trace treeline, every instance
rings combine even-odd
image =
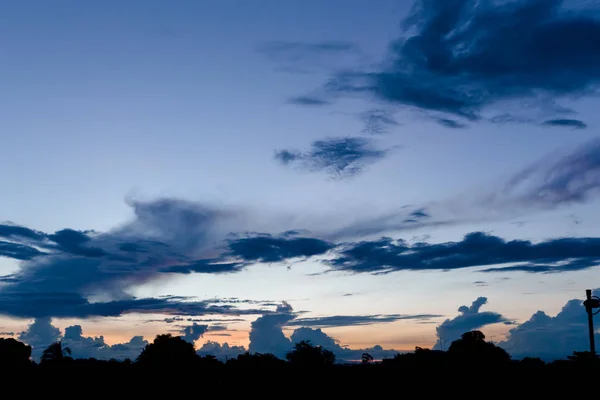
[[[498,371],[521,373],[542,372],[549,374],[593,369],[600,373],[600,359],[589,352],[576,352],[562,360],[547,363],[538,358],[527,358],[514,361],[505,350],[485,340],[485,336],[479,330],[464,333],[461,338],[453,342],[446,352],[417,347],[414,352],[396,355],[392,358],[376,360],[368,353],[362,354],[362,362],[350,364],[336,364],[336,357],[331,351],[306,341],[298,342],[283,360],[271,354],[245,353],[224,362],[211,355],[201,356],[197,354],[194,345],[177,336],[168,334],[158,335],[153,342],[147,345],[135,360],[107,360],[72,358],[70,349],[59,342],[53,343],[43,351],[40,361],[36,362],[31,359],[32,347],[12,338],[0,338],[0,368],[21,369],[32,371],[45,371],[58,368],[119,372],[153,370],[174,371],[202,369],[204,376],[231,376],[237,371],[265,368],[283,375],[292,370],[342,371],[346,373],[373,374],[400,370],[403,374],[420,373],[443,374],[460,370],[474,374]]]

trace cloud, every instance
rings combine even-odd
[[[288,99],[288,103],[297,105],[308,106],[323,106],[331,104],[329,101],[312,96],[296,96]]]
[[[194,322],[192,325],[187,326],[182,329],[182,337],[185,341],[193,343],[203,336],[208,330],[209,326],[207,325],[200,325]]]
[[[563,238],[551,239],[535,243],[524,240],[515,240],[507,241],[499,237],[481,232],[473,232],[464,236],[461,241],[432,244],[424,242],[411,245],[402,240],[394,240],[390,238],[341,244],[337,249],[338,255],[327,262],[333,270],[360,273],[386,273],[402,270],[450,270],[470,267],[517,263],[517,266],[503,266],[485,269],[486,272],[519,270],[530,272],[560,272],[588,268],[600,264],[600,238]]]
[[[135,360],[148,343],[142,336],[135,336],[131,338],[129,342],[110,345],[106,344],[103,336],[95,337],[89,337],[83,336],[83,331],[81,325],[75,325],[66,328],[62,339],[63,345],[71,349],[71,356],[74,358],[94,358],[100,360],[109,360],[111,359],[122,360],[126,359]]]
[[[385,109],[378,108],[376,109],[372,109],[359,114],[359,117],[365,126],[362,133],[377,135],[386,133],[390,130],[400,125],[399,124],[394,117],[392,112]]]
[[[59,340],[61,336],[61,332],[57,327],[53,326],[51,318],[45,317],[35,319],[33,323],[29,325],[27,329],[19,333],[18,338],[20,341],[24,342],[32,347],[32,357],[35,359],[39,359],[43,351],[51,344]]]
[[[41,318],[51,316],[65,318],[85,318],[99,316],[117,316],[134,313],[148,314],[183,315],[193,316],[204,315],[250,315],[263,314],[270,311],[263,308],[239,308],[235,305],[222,303],[217,300],[207,301],[197,301],[192,298],[177,296],[166,296],[158,298],[138,298],[132,297],[120,300],[91,302],[84,297],[73,293],[33,292],[19,292],[1,291],[0,296],[0,315],[12,316],[22,318]]]
[[[486,202],[493,207],[516,207],[527,208],[532,207],[549,209],[568,204],[583,203],[589,200],[598,194],[600,187],[600,138],[594,138],[573,150],[561,155],[554,154],[543,158],[515,174],[499,189],[481,198],[481,202]]]
[[[547,120],[542,123],[542,125],[546,126],[569,127],[576,129],[583,129],[587,128],[587,125],[582,121],[574,119],[550,119],[552,120]]]
[[[276,314],[261,316],[251,324],[249,352],[269,353],[283,359],[288,352],[292,350],[294,344],[302,340],[309,340],[312,345],[321,346],[333,352],[337,358],[337,362],[351,362],[360,360],[362,353],[368,352],[376,358],[390,357],[400,352],[396,350],[384,350],[381,346],[377,345],[367,349],[350,349],[340,345],[338,341],[328,335],[319,328],[314,329],[309,326],[331,326],[329,327],[363,325],[377,322],[390,322],[399,318],[393,319],[389,316],[335,316],[315,318],[296,319],[298,315],[289,304],[284,302],[278,309]],[[283,330],[284,326],[302,326],[293,331],[289,338],[284,335]],[[426,315],[412,317],[421,318],[427,318]],[[412,316],[405,316],[405,319]]]
[[[313,345],[317,346],[321,346],[335,354],[337,363],[344,363],[359,362],[363,353],[368,353],[376,359],[390,358],[399,353],[399,350],[389,349],[384,349],[379,345],[375,345],[371,347],[362,349],[351,349],[347,347],[341,346],[337,340],[328,335],[319,328],[315,329],[307,327],[303,327],[295,330],[290,338],[292,343],[296,343],[303,340],[308,341]]]
[[[317,238],[303,237],[291,237],[287,235],[274,236],[267,234],[262,234],[253,236],[233,239],[229,241],[227,255],[246,262],[262,262],[266,263],[286,261],[296,258],[306,258],[324,254],[331,250],[334,246],[333,244]]]
[[[340,178],[352,176],[359,174],[367,166],[384,158],[392,149],[383,150],[374,148],[370,139],[358,137],[342,137],[313,141],[310,151],[302,152],[294,150],[277,150],[274,158],[284,165],[294,165],[306,170],[314,172],[324,171],[332,176]]]
[[[283,334],[282,327],[297,316],[292,307],[288,303],[284,302],[277,309],[275,313],[264,315],[258,318],[251,323],[251,329],[249,335],[250,342],[249,345],[249,351],[253,353],[269,353],[283,359],[286,353],[290,351],[292,344],[288,338]]]
[[[600,64],[600,21],[595,3],[589,2],[589,9],[567,9],[568,3],[558,0],[492,1],[460,0],[422,0],[416,2],[411,13],[402,22],[402,36],[390,43],[385,60],[380,66],[372,70],[346,69],[333,75],[325,86],[332,95],[364,94],[394,105],[460,118],[465,121],[476,121],[482,119],[482,113],[500,103],[514,101],[528,101],[530,109],[541,108],[552,99],[572,98],[595,93],[600,79],[600,71],[595,66]]]
[[[66,228],[53,233],[46,233],[8,223],[0,224],[0,255],[21,260],[17,272],[0,278],[3,284],[0,288],[0,314],[27,318],[113,316],[136,312],[156,312],[172,315],[232,314],[237,314],[236,307],[175,297],[137,299],[127,293],[130,288],[164,277],[164,273],[217,273],[237,272],[243,265],[229,263],[225,260],[203,257],[215,253],[215,243],[224,242],[231,229],[243,227],[245,215],[235,210],[225,210],[175,199],[164,198],[153,201],[128,201],[135,215],[132,220],[108,232],[80,231]],[[265,309],[260,309],[257,314],[264,314]]]
[[[313,73],[319,70],[329,70],[336,69],[345,64],[354,64],[360,55],[360,51],[356,44],[343,41],[326,41],[310,43],[302,42],[277,41],[260,44],[256,50],[277,66],[278,70],[285,72],[305,74]]]
[[[476,330],[488,325],[499,323],[511,324],[512,322],[500,314],[495,312],[487,311],[481,312],[480,308],[487,303],[487,297],[479,297],[469,306],[463,305],[457,310],[461,313],[453,319],[447,319],[436,328],[436,335],[438,339],[432,349],[447,349],[453,341],[459,339],[462,334],[469,331]]]
[[[439,123],[441,125],[448,128],[458,129],[467,127],[467,125],[458,121],[453,119],[443,118],[436,118],[435,121]]]
[[[239,355],[243,354],[247,351],[244,346],[240,346],[230,345],[226,342],[221,344],[220,342],[210,341],[205,342],[197,352],[199,355],[204,356],[211,355],[215,357],[220,360],[224,361],[228,359],[235,358]]]
[[[505,341],[499,343],[498,345],[506,350],[516,359],[527,357],[539,357],[547,361],[559,359],[564,359],[574,351],[589,351],[589,341],[587,319],[587,314],[581,300],[574,299],[568,301],[557,315],[552,317],[542,311],[538,311],[532,315],[530,319],[516,326],[509,331]],[[596,344],[600,339],[600,335],[596,334]],[[599,317],[595,317],[596,323]]]
[[[401,320],[426,320],[434,318],[441,317],[441,315],[427,314],[408,315],[396,314],[390,315],[372,315],[350,316],[332,316],[308,318],[297,318],[287,323],[286,326],[297,326],[319,328],[371,325],[375,324],[393,322]]]

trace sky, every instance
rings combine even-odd
[[[600,4],[596,1],[562,0],[327,0],[206,0],[0,1],[0,185],[0,334],[32,344],[35,357],[52,341],[63,340],[77,357],[132,359],[159,333],[172,333],[194,343],[199,353],[228,358],[246,351],[284,355],[296,341],[306,340],[332,349],[339,360],[356,360],[366,350],[379,359],[420,346],[444,350],[464,332],[477,329],[516,358],[536,355],[550,361],[588,348],[584,290],[599,288],[600,240],[600,139],[597,135],[600,79]]]

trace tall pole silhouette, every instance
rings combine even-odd
[[[586,299],[584,303],[585,308],[588,315],[588,327],[589,333],[590,351],[593,357],[596,355],[595,344],[595,340],[593,322],[593,315],[597,314],[600,310],[594,312],[594,308],[600,308],[600,299],[596,296],[592,296],[592,292],[589,288],[586,291]]]

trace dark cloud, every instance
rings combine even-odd
[[[263,234],[254,236],[234,239],[229,241],[227,255],[243,260],[245,262],[263,262],[267,263],[284,261],[296,258],[307,258],[313,256],[325,254],[333,248],[333,244],[320,239],[314,238],[283,236],[275,236]]]
[[[373,315],[351,316],[334,316],[307,318],[297,318],[287,323],[286,326],[293,326],[314,327],[323,328],[349,326],[369,325],[393,322],[400,320],[425,320],[440,317],[442,315],[426,314],[409,315],[395,314],[390,315]]]
[[[297,105],[308,106],[323,106],[331,104],[331,102],[318,97],[310,96],[297,96],[288,99],[288,103]]]
[[[542,125],[546,126],[569,127],[577,129],[583,129],[587,128],[587,125],[582,121],[574,119],[550,119],[552,120],[547,120],[542,123]]]
[[[558,0],[491,1],[461,0],[422,0],[416,2],[411,13],[402,23],[402,37],[390,43],[386,61],[379,68],[369,71],[345,70],[334,75],[325,86],[334,95],[356,94],[375,95],[379,100],[409,108],[454,116],[467,121],[475,121],[481,118],[482,112],[501,102],[516,100],[526,100],[540,107],[549,99],[571,98],[595,93],[600,79],[600,70],[596,67],[600,62],[600,22],[597,4],[588,2],[589,9],[567,9],[569,3]]]
[[[519,266],[506,266],[485,270],[492,271],[517,269],[532,272],[548,272],[550,267],[556,272],[587,268],[600,264],[600,238],[562,238],[546,240],[538,243],[522,240],[507,241],[499,237],[480,232],[473,232],[465,235],[462,241],[433,244],[423,242],[411,245],[402,240],[394,240],[390,238],[384,238],[377,240],[342,244],[336,249],[340,254],[328,262],[334,270],[355,272],[384,273],[401,270],[448,270],[471,267],[513,263],[519,263]]]
[[[218,259],[207,259],[203,260],[197,260],[178,265],[174,265],[160,269],[162,272],[182,274],[198,273],[211,274],[223,274],[239,272],[245,265],[240,263],[231,263],[223,262]]]
[[[237,212],[212,208],[189,202],[173,199],[160,199],[155,201],[129,201],[135,216],[131,221],[105,233],[64,229],[48,234],[12,224],[0,224],[0,255],[21,260],[18,271],[0,278],[3,284],[0,288],[0,314],[27,318],[113,316],[129,313],[146,313],[153,311],[171,315],[238,314],[235,306],[216,302],[202,302],[174,297],[137,299],[127,294],[129,288],[164,277],[164,273],[222,273],[238,271],[244,264],[229,263],[224,259],[203,258],[202,255],[215,252],[215,243],[223,242],[240,217]],[[99,296],[107,301],[100,302],[87,299]],[[257,314],[264,314],[262,307]]]
[[[574,299],[567,302],[558,314],[552,317],[542,311],[538,311],[532,315],[530,319],[516,326],[509,331],[505,341],[498,343],[516,359],[527,357],[539,357],[547,361],[552,361],[558,359],[564,359],[574,351],[589,351],[589,342],[587,320],[587,314],[581,300]],[[600,335],[596,334],[596,344],[600,339]],[[597,315],[594,319],[598,322]]]
[[[447,349],[453,341],[459,339],[462,334],[469,331],[476,330],[488,325],[499,323],[512,324],[512,322],[500,314],[495,312],[487,311],[481,312],[480,308],[487,303],[487,297],[479,297],[469,306],[463,305],[457,310],[461,313],[453,319],[447,319],[436,328],[437,341],[433,348],[436,349]]]
[[[399,124],[394,117],[393,113],[385,109],[372,109],[359,114],[359,116],[365,127],[362,132],[364,133],[377,135],[386,133],[390,130],[400,125]]]
[[[50,316],[64,318],[85,318],[97,316],[117,316],[134,313],[148,314],[185,315],[193,316],[200,315],[249,315],[264,314],[270,312],[262,308],[257,309],[247,308],[241,309],[234,305],[221,303],[217,301],[196,301],[192,298],[169,296],[158,298],[130,298],[118,300],[101,302],[91,302],[83,296],[73,293],[31,292],[13,292],[1,291],[0,296],[0,315],[12,316],[22,318],[42,318]]]
[[[208,330],[209,326],[207,325],[200,325],[194,322],[193,324],[185,327],[181,330],[182,335],[181,336],[185,341],[193,343],[203,336]]]
[[[356,45],[352,43],[341,41],[325,41],[313,43],[281,41],[262,43],[256,50],[277,66],[278,70],[291,73],[298,73],[303,74],[316,72],[318,70],[330,70],[338,68],[345,64],[354,64],[360,55],[360,51]]]
[[[0,332],[0,336],[13,336],[16,334],[13,332]]]
[[[355,137],[342,137],[340,138],[332,138],[313,142],[309,151],[305,152],[301,152],[293,150],[278,150],[275,154],[275,158],[284,165],[295,165],[303,169],[315,172],[322,171],[339,178],[353,176],[361,172],[367,166],[382,159],[389,153],[390,149],[384,150],[374,148],[371,140],[367,138]]]
[[[0,257],[4,257],[11,258],[18,260],[30,260],[36,257],[47,254],[47,253],[42,252],[33,247],[26,245],[12,242],[0,241]]]

